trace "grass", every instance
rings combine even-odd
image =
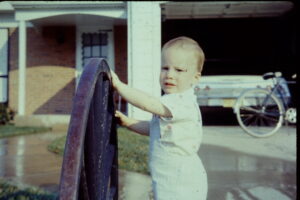
[[[0,199],[3,200],[53,200],[57,199],[57,194],[48,192],[41,189],[37,187],[32,186],[18,185],[17,184],[0,179]]]
[[[125,128],[118,128],[117,133],[118,131],[118,161],[119,167],[120,169],[124,169],[129,171],[133,171],[146,174],[149,174],[148,163],[148,155],[149,141],[149,137],[143,136],[137,134],[132,132]]]
[[[46,132],[50,130],[51,130],[51,128],[43,127],[17,127],[12,124],[9,124],[5,125],[0,125],[0,138],[10,137],[14,136],[25,135],[39,133]]]
[[[62,136],[62,137],[57,138],[52,141],[48,146],[47,149],[52,152],[60,155],[63,156],[65,143],[66,141],[66,136]]]
[[[136,134],[123,127],[117,128],[118,136],[118,160],[119,168],[125,170],[137,172],[145,174],[149,174],[148,163],[148,158],[149,138],[147,137]],[[64,151],[64,147],[66,140],[66,136],[64,136],[54,140],[48,147],[49,151],[56,153],[63,156]]]

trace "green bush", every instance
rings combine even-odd
[[[0,125],[6,124],[10,122],[12,119],[13,121],[13,118],[15,114],[16,113],[5,104],[4,103],[0,103]]]
[[[40,188],[32,186],[26,186],[20,187],[13,183],[0,179],[0,200],[56,200],[57,198],[57,194],[48,192]]]

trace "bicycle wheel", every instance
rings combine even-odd
[[[281,127],[283,120],[283,116],[284,110],[282,105],[279,99],[275,96],[269,93],[269,91],[262,89],[252,89],[243,93],[238,99],[235,107],[235,111],[237,116],[238,123],[246,132],[252,136],[259,137],[265,137],[269,136],[273,134]]]

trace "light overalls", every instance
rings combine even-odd
[[[169,109],[172,114],[172,118],[165,118],[154,115],[150,123],[150,140],[149,161],[149,165],[152,178],[152,184],[155,200],[205,200],[207,195],[207,175],[203,165],[198,155],[198,152],[202,138],[202,123],[201,114],[192,88],[184,92],[173,94],[168,94],[161,97],[161,102]]]

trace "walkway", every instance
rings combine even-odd
[[[296,128],[290,127],[283,127],[276,135],[266,138],[254,138],[245,134],[238,126],[205,126],[204,132],[203,144],[200,149],[199,153],[207,170],[209,185],[208,200],[234,200],[238,199],[245,200],[291,200],[296,199]],[[52,140],[65,134],[65,132],[51,132],[49,133],[0,139],[0,177],[4,177],[9,180],[41,187],[49,191],[57,191],[59,182],[62,157],[48,151],[46,147]],[[119,170],[120,184],[120,199],[135,200],[148,199],[151,194],[151,181],[149,176]]]

